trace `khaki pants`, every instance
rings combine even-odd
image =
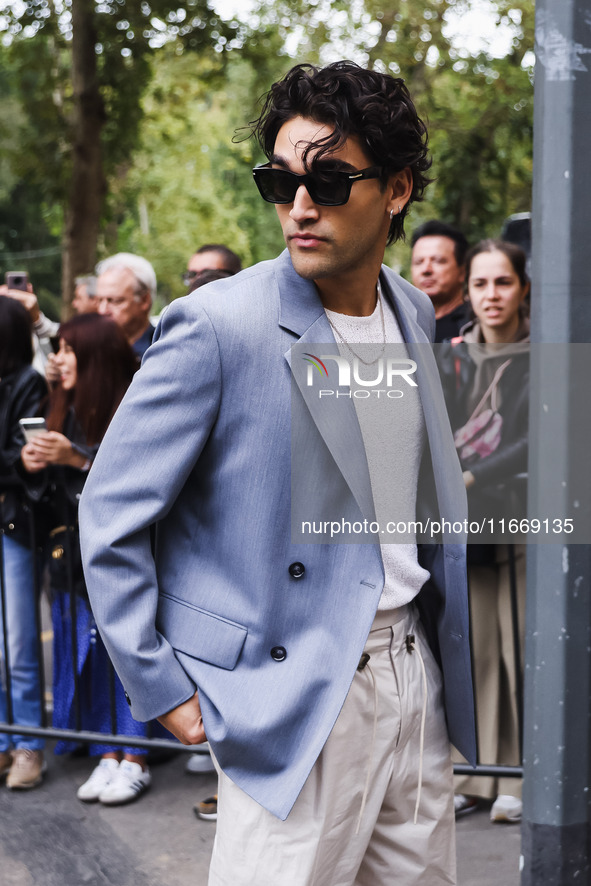
[[[469,566],[469,586],[471,627],[478,733],[479,760],[482,764],[519,765],[520,758],[518,716],[516,696],[518,680],[522,680],[522,675],[516,673],[512,625],[509,561],[506,545],[498,545],[496,552],[496,562],[489,566]],[[493,799],[500,794],[521,798],[522,783],[520,778],[495,778],[483,776],[457,776],[454,789],[459,793]],[[525,573],[526,549],[524,544],[515,544],[515,554],[521,659],[523,663],[526,577]],[[464,761],[460,754],[454,749],[454,762]]]
[[[365,646],[370,659],[364,670],[357,672],[341,712],[323,750],[285,823],[268,813],[220,772],[217,828],[208,886],[379,886],[439,886],[455,884],[455,843],[451,762],[441,698],[441,677],[413,607],[404,607],[393,614],[398,623],[384,628],[377,620]],[[417,821],[413,823],[419,783],[420,751],[425,679],[428,688],[422,759],[422,783]],[[409,652],[405,639],[414,633],[417,649]]]

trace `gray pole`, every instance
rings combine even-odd
[[[526,627],[523,854],[522,886],[580,886],[591,884],[591,535],[585,535],[586,544],[530,544],[528,551],[528,595]],[[538,0],[536,7],[536,43],[534,161],[532,336],[534,342],[591,342],[591,0]],[[530,407],[530,516],[540,512],[575,517],[580,504],[586,507],[591,499],[589,463],[591,452],[588,415],[591,411],[589,363],[579,344],[564,348],[545,344],[532,355],[532,385]],[[585,373],[587,392],[582,396],[581,373]]]

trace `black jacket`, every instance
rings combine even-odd
[[[5,531],[16,533],[24,542],[29,540],[29,493],[35,487],[37,480],[33,475],[27,475],[22,468],[20,453],[25,441],[18,419],[37,415],[41,404],[47,394],[47,386],[43,377],[28,365],[0,379],[0,524]]]
[[[511,362],[500,378],[498,386],[499,398],[498,411],[503,419],[499,446],[490,455],[461,466],[473,474],[476,483],[468,490],[469,519],[486,528],[476,534],[469,533],[468,560],[469,565],[493,565],[495,557],[495,543],[507,538],[507,523],[503,524],[502,520],[520,519],[526,515],[527,485],[529,380],[529,351],[528,347],[507,346],[505,352],[492,360],[485,373],[481,371],[479,390],[475,390],[478,366],[472,350],[474,343],[459,342],[442,344],[437,357],[451,424],[454,432],[466,423],[491,380],[495,370],[511,355]],[[492,532],[488,528],[492,517]]]
[[[500,442],[496,451],[469,466],[477,485],[482,487],[495,486],[518,474],[526,473],[528,450],[529,352],[512,355],[510,364],[499,381],[500,404],[498,410],[503,419]],[[448,343],[442,344],[438,359],[444,392],[453,432],[464,426],[471,414],[469,400],[473,400],[472,393],[476,371],[476,366],[470,354],[470,345],[464,341],[455,345]],[[499,357],[499,364],[504,361]]]

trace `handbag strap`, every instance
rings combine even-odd
[[[461,361],[459,356],[455,355],[454,360],[454,366],[456,386],[456,393],[460,390],[461,385],[460,381],[461,369]],[[459,344],[464,343],[464,339],[462,335],[451,338],[451,344],[452,348],[454,348]]]
[[[480,413],[486,403],[489,396],[491,397],[491,407],[493,412],[497,412],[497,394],[498,384],[504,372],[511,362],[511,358],[506,361],[497,369],[489,386],[478,403],[468,421],[470,421]]]

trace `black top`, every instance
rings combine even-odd
[[[141,337],[135,341],[132,346],[134,352],[140,362],[145,352],[150,345],[154,336],[155,328],[150,322]]]
[[[486,562],[483,549],[491,559],[495,552],[490,543],[505,536],[500,519],[519,519],[526,515],[527,483],[529,380],[529,350],[499,356],[498,366],[511,355],[511,362],[498,382],[499,400],[498,411],[503,419],[499,443],[495,451],[486,456],[462,465],[462,469],[471,471],[476,483],[468,490],[469,518],[487,527],[475,536],[469,536],[474,556],[469,557],[470,562]],[[463,427],[470,417],[473,408],[474,388],[477,366],[470,354],[471,345],[463,341],[455,345],[444,343],[438,353],[438,361],[451,425],[454,432]],[[473,543],[486,542],[484,546]]]
[[[474,476],[477,484],[485,486],[503,483],[507,478],[527,471],[529,380],[529,352],[512,355],[511,362],[499,381],[500,403],[498,411],[502,415],[503,423],[499,445],[493,453],[466,467]],[[445,343],[440,352],[439,363],[446,402],[453,431],[463,426],[470,417],[468,400],[472,392],[476,366],[470,355],[470,345],[464,341],[454,346]],[[499,357],[499,364],[506,358]]]
[[[461,328],[470,320],[470,306],[467,302],[458,306],[451,312],[436,320],[435,329],[435,342],[440,343],[455,337],[459,335]]]
[[[20,452],[25,443],[25,439],[19,424],[19,419],[38,415],[40,406],[47,394],[47,386],[44,378],[27,364],[19,370],[0,379],[0,523],[7,531],[19,533],[19,539],[27,541],[29,525],[27,499],[27,487],[38,482],[38,478],[25,472],[20,461]]]

